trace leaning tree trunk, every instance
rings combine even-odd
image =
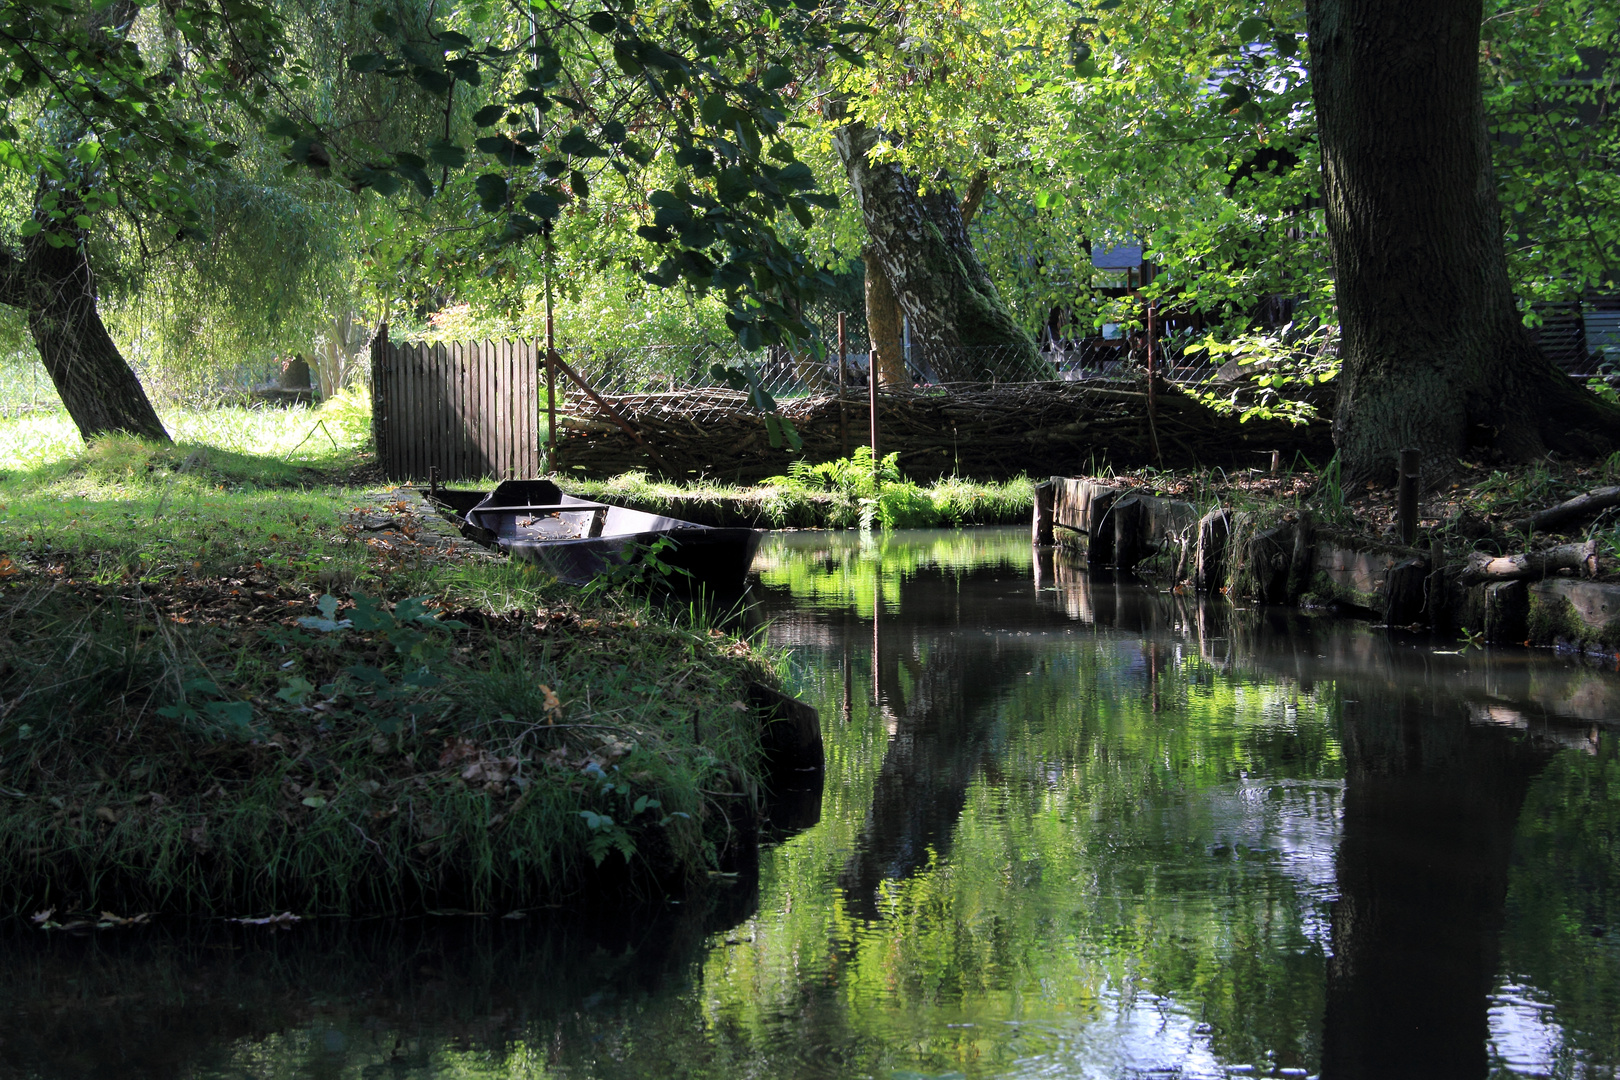
[[[72,420],[84,439],[111,432],[124,432],[168,442],[169,437],[137,378],[108,333],[97,308],[93,274],[86,258],[82,235],[65,234],[73,241],[60,247],[51,246],[42,232],[27,240],[22,256],[0,251],[0,302],[24,309],[37,350]]]
[[[921,349],[923,361],[940,379],[977,379],[1039,372],[1039,358],[1032,337],[1018,324],[973,250],[956,196],[947,188],[937,187],[924,198],[915,180],[891,159],[873,163],[867,155],[878,144],[878,134],[857,121],[838,128],[833,141],[848,174],[871,239],[871,257],[882,266],[900,309],[910,321],[914,351]]]
[[[1400,447],[1419,447],[1438,479],[1460,455],[1483,448],[1526,459],[1553,449],[1586,454],[1609,449],[1620,435],[1620,414],[1578,386],[1540,355],[1522,324],[1509,281],[1479,85],[1480,0],[1310,0],[1308,10],[1311,69],[1321,143],[1327,229],[1334,266],[1343,362],[1334,435],[1346,476],[1355,482],[1392,480]]]
[[[86,253],[86,235],[83,229],[65,229],[43,209],[46,197],[54,195],[59,209],[70,217],[83,211],[83,192],[94,184],[90,179],[54,178],[42,171],[36,185],[33,219],[42,229],[24,240],[20,254],[0,249],[0,303],[24,309],[34,343],[64,405],[84,440],[104,433],[123,432],[166,442],[171,441],[137,378],[108,333],[98,311],[94,277]],[[115,0],[88,9],[90,46],[97,49],[128,34],[138,11],[136,0]],[[71,117],[59,140],[63,147],[75,145],[87,132]]]

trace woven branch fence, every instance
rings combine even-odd
[[[1298,428],[1276,421],[1243,423],[1214,414],[1191,397],[1168,386],[1158,390],[1154,420],[1149,423],[1145,378],[1090,385],[1082,383],[960,384],[877,394],[879,454],[898,452],[903,473],[920,480],[953,474],[980,479],[1073,472],[1107,463],[1121,466],[1153,462],[1253,466],[1274,450],[1290,461],[1297,451],[1318,462],[1331,454],[1331,433],[1325,420]],[[560,465],[575,474],[601,478],[637,468],[678,479],[699,477],[746,482],[784,473],[797,455],[784,446],[772,448],[762,416],[748,408],[743,393],[713,389],[700,394],[656,394],[615,399],[615,406],[639,431],[642,443],[629,438],[603,415],[580,409],[561,423],[558,442]],[[811,461],[832,460],[869,441],[870,398],[817,395],[781,401],[780,413],[794,425],[803,441],[802,456]]]
[[[560,353],[554,373],[555,449],[550,444],[544,350],[531,341],[396,346],[381,336],[373,346],[374,419],[381,460],[389,478],[451,480],[536,475],[542,467],[597,478],[639,468],[669,477],[749,481],[784,472],[799,453],[771,443],[765,419],[744,393],[722,386],[713,369],[749,364],[803,441],[802,456],[814,462],[837,458],[870,441],[871,394],[868,355],[833,353],[776,349],[752,358],[718,347]],[[1070,471],[1106,461],[1122,465],[1149,462],[1255,464],[1254,451],[1326,455],[1327,425],[1301,427],[1225,420],[1161,381],[1151,418],[1145,375],[1113,354],[1089,358],[1010,348],[903,354],[905,375],[881,369],[876,405],[879,453],[898,452],[905,474],[922,479],[948,474],[987,479]],[[939,371],[972,374],[968,381],[940,381]]]

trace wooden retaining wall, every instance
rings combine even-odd
[[[508,340],[445,344],[390,344],[385,328],[372,343],[373,429],[380,462],[389,480],[426,480],[434,468],[440,480],[529,478],[539,474],[542,350],[533,342]]]

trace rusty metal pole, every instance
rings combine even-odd
[[[1413,448],[1404,448],[1399,451],[1398,462],[1397,522],[1401,543],[1410,545],[1415,540],[1418,514],[1418,490],[1421,460],[1420,450]]]
[[[546,226],[544,251],[545,256],[546,350],[545,360],[546,378],[548,435],[547,464],[548,471],[556,472],[557,466],[556,458],[557,446],[555,379],[556,374],[552,274],[552,249],[550,223]]]
[[[837,320],[837,358],[839,411],[840,456],[847,458],[849,453],[845,396],[845,384],[846,380],[845,361],[847,354],[846,323],[845,313],[839,312]]]
[[[1154,341],[1155,328],[1154,323],[1154,305],[1150,300],[1146,306],[1146,337],[1148,384],[1147,391],[1147,411],[1152,452],[1156,461],[1163,462],[1156,430],[1156,395],[1157,373],[1156,353]]]
[[[877,401],[878,387],[878,367],[879,359],[878,352],[874,348],[869,355],[868,380],[869,387],[870,435],[873,475],[876,480],[879,476],[879,418]]]

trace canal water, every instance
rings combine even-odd
[[[1029,548],[1026,530],[963,530],[869,535],[810,533],[773,535],[760,554],[753,615],[771,642],[790,652],[794,691],[821,711],[827,766],[819,797],[804,777],[754,875],[717,879],[712,895],[633,922],[453,919],[304,925],[280,932],[209,926],[68,938],[11,927],[0,935],[0,1077],[415,1078],[778,1078],[1465,1077],[1620,1076],[1620,731],[1620,676],[1572,658],[1409,639],[1363,623],[1209,602],[1096,576]]]

